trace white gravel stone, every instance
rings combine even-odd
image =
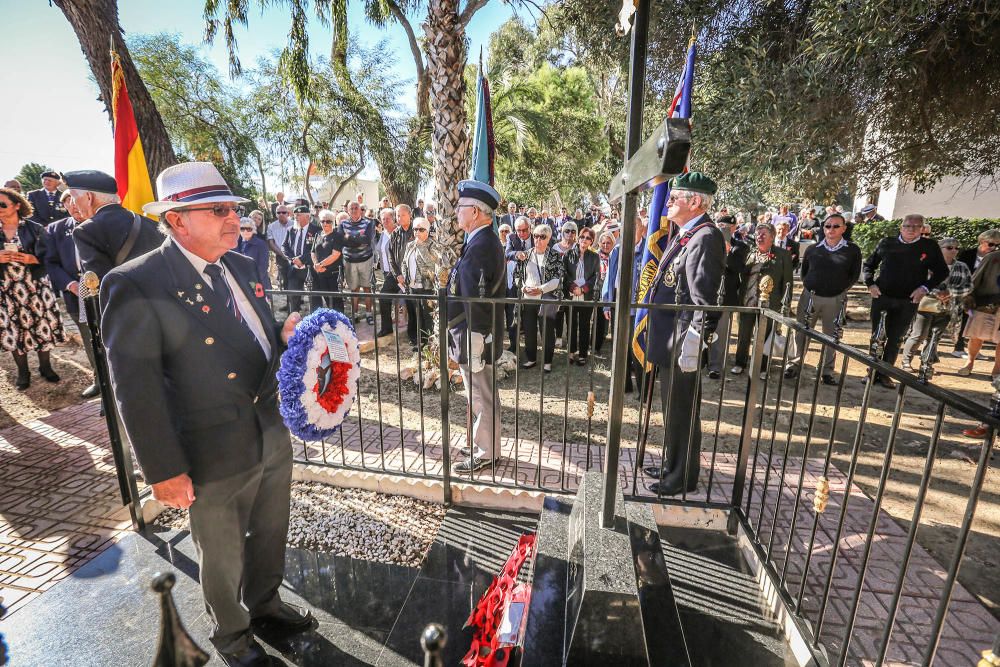
[[[444,506],[395,495],[389,495],[363,490],[340,488],[316,482],[293,482],[290,521],[287,544],[291,546],[361,559],[415,567],[419,565],[434,539],[445,514]],[[179,530],[188,530],[188,513],[184,510],[167,509],[154,521],[158,525]]]

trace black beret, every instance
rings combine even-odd
[[[458,193],[460,198],[467,198],[477,200],[486,204],[489,208],[494,209],[498,206],[500,196],[494,188],[487,184],[476,180],[469,179],[460,181],[458,185]]]
[[[310,206],[302,204],[304,205],[299,205],[294,208],[293,213],[311,213]]]
[[[729,215],[725,215],[719,217],[716,221],[717,224],[733,225],[736,224],[736,220],[734,216]]]
[[[40,176],[40,178],[53,178],[59,180],[61,177],[59,173],[55,171],[48,170],[43,172]]]
[[[118,188],[114,177],[97,170],[81,170],[67,172],[63,175],[62,179],[66,184],[68,188],[108,194],[117,194]]]

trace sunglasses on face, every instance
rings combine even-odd
[[[958,250],[958,247],[956,246],[942,246],[942,249],[947,250]]]
[[[987,246],[991,248],[995,248],[999,246],[1000,246],[1000,243],[988,242],[987,241]]]
[[[417,232],[428,233],[430,229],[421,227],[419,228],[414,228],[414,231]]]
[[[240,230],[242,232],[251,232],[255,230],[251,227],[241,227]]]
[[[838,229],[844,227],[841,225],[824,225],[825,230],[826,229]]]
[[[238,207],[234,205],[222,204],[216,204],[211,206],[186,208],[180,209],[180,212],[205,211],[211,211],[215,217],[224,218],[230,214],[238,212]]]
[[[548,237],[547,235],[541,234],[533,234],[533,238],[536,239],[547,239]]]
[[[6,209],[13,206],[12,204],[8,204],[7,202],[0,202],[0,209]]]

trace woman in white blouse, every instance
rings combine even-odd
[[[523,298],[559,301],[561,297],[565,274],[565,267],[562,255],[549,245],[553,231],[548,225],[540,224],[533,229],[533,247],[524,259],[518,262],[514,276],[515,286]],[[543,370],[550,373],[555,344],[554,320],[558,307],[557,303],[541,305],[521,305],[522,330],[525,341],[524,348],[525,360],[521,365],[523,369],[536,366],[539,328],[544,330],[544,345]]]

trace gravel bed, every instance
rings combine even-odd
[[[290,524],[288,538],[288,546],[355,558],[414,567],[419,566],[435,537],[445,514],[444,506],[395,495],[388,495],[364,490],[346,489],[315,482],[293,482],[292,488]],[[187,510],[167,509],[154,520],[157,525],[178,530],[189,529]]]

